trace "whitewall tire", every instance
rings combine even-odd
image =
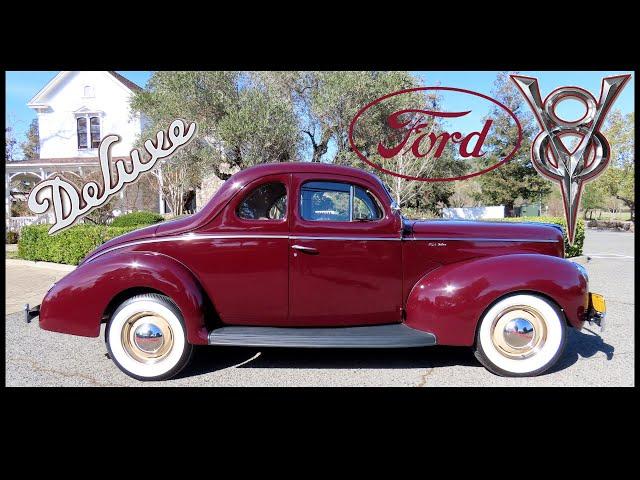
[[[566,324],[562,313],[555,304],[540,296],[531,294],[515,294],[503,298],[494,304],[481,319],[477,332],[475,355],[486,368],[497,375],[519,377],[539,375],[555,364],[563,352],[566,336]]]
[[[111,317],[105,332],[107,348],[111,358],[118,367],[128,375],[139,380],[164,380],[175,376],[187,365],[191,358],[193,347],[187,340],[186,330],[180,311],[168,297],[157,294],[143,294],[128,299],[119,306]]]

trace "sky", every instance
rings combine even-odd
[[[47,83],[57,75],[60,71],[7,71],[5,75],[5,120],[7,125],[13,127],[19,143],[23,141],[32,119],[36,118],[35,110],[25,106]],[[147,71],[117,71],[143,88],[153,72]]]
[[[602,77],[634,73],[629,71],[520,71],[517,74],[537,78],[541,95],[543,99],[555,89],[565,86],[578,86],[592,93],[597,101],[600,93]],[[435,85],[460,88],[474,91],[491,96],[494,81],[500,72],[496,71],[487,71],[453,72],[436,71],[432,72],[413,72],[422,79],[422,85],[427,86]],[[463,94],[451,94],[447,92],[443,100],[442,110],[451,111],[463,111],[472,110],[470,115],[456,119],[455,127],[463,133],[467,133],[471,130],[477,130],[482,124],[479,119],[486,114],[491,104],[481,98]],[[619,109],[624,114],[634,111],[634,78],[632,77],[614,104],[612,109]],[[585,113],[582,104],[575,100],[567,100],[558,104],[557,115],[561,118],[572,120],[580,118]]]
[[[36,116],[34,111],[26,106],[29,100],[45,86],[58,72],[54,71],[11,71],[6,73],[5,112],[7,125],[14,127],[18,142],[23,142],[30,123]],[[563,86],[579,86],[591,92],[598,99],[600,91],[601,78],[633,72],[613,71],[522,71],[519,74],[538,78],[541,92],[543,98],[554,89]],[[413,73],[421,79],[423,86],[441,86],[454,87],[471,90],[491,96],[491,92],[494,81],[499,71],[422,71]],[[478,97],[448,92],[444,97],[441,109],[447,111],[473,110],[471,114],[456,120],[456,128],[463,133],[477,130],[481,119],[488,111],[489,103]],[[616,101],[613,108],[621,110],[625,114],[634,111],[634,79],[632,78]],[[578,101],[565,101],[560,104],[557,112],[560,117],[568,119],[579,118],[584,109]],[[151,71],[118,71],[122,75],[141,86],[145,86],[152,73]]]

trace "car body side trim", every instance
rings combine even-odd
[[[333,236],[290,236],[289,238],[293,240],[331,240],[354,241],[400,241],[403,239],[399,237],[355,237]]]
[[[544,243],[554,243],[558,240],[550,239],[530,239],[508,238],[496,238],[474,237],[410,237],[403,240],[412,241],[467,241],[490,242],[521,242]]]
[[[86,261],[88,262],[97,258],[105,254],[122,248],[151,243],[178,241],[207,240],[212,239],[276,239],[309,240],[350,241],[467,241],[490,242],[522,242],[545,243],[555,243],[557,240],[545,239],[492,238],[462,237],[407,237],[403,238],[397,237],[356,237],[334,236],[307,236],[273,235],[235,235],[213,234],[183,234],[185,235],[152,238],[137,240],[117,245],[100,252],[94,256],[89,257]]]
[[[136,240],[111,247],[100,252],[94,256],[87,258],[86,262],[93,260],[107,253],[120,249],[144,244],[177,241],[188,241],[214,239],[262,239],[266,238],[281,239],[288,239],[289,235],[225,235],[203,234],[183,234],[185,235],[150,238],[140,240]]]

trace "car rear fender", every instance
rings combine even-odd
[[[207,344],[208,329],[206,323],[206,319],[212,306],[198,280],[186,266],[171,257],[156,253],[130,251],[105,255],[83,264],[59,281],[49,290],[42,303],[40,313],[40,325],[43,329],[76,335],[97,337],[100,332],[100,325],[104,315],[112,309],[114,300],[124,299],[128,292],[154,291],[169,296],[179,309],[184,319],[187,330],[187,340],[193,344]]]

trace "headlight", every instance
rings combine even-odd
[[[574,262],[574,264],[576,267],[578,269],[588,282],[589,280],[587,269],[582,265]]]

